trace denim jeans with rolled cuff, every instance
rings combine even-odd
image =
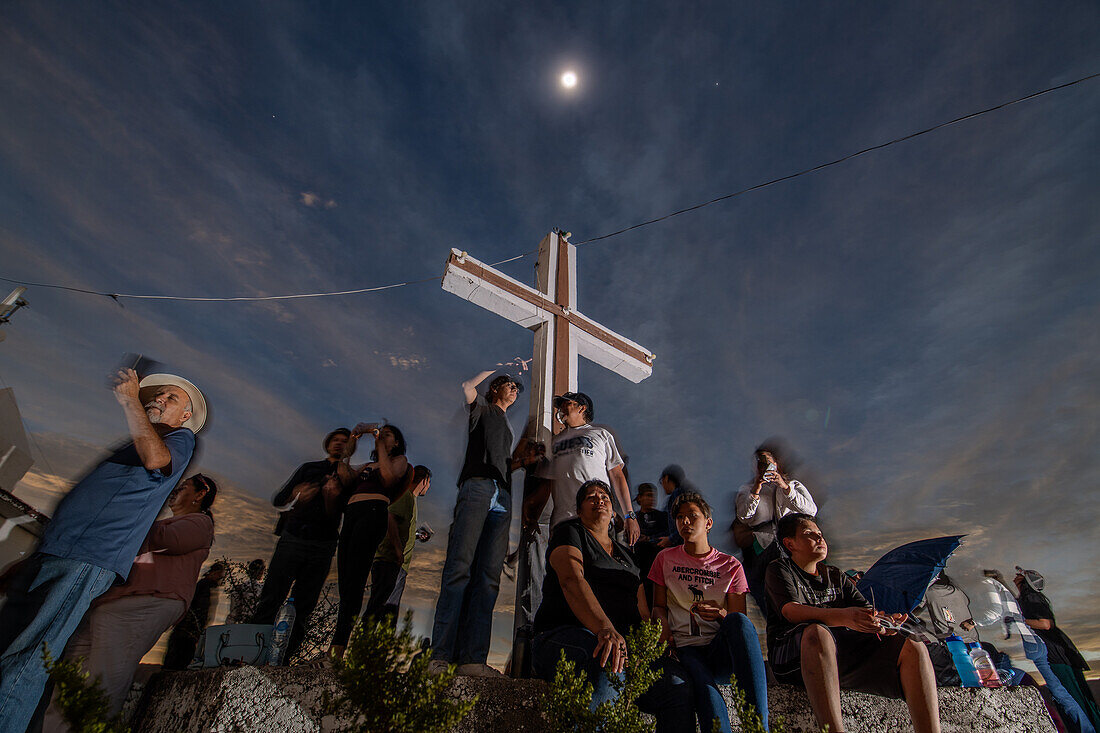
[[[509,491],[494,479],[472,477],[463,482],[460,488],[448,537],[447,553],[443,568],[440,594],[437,602],[432,635],[432,658],[456,664],[485,664],[490,647],[493,609],[499,592],[500,577],[507,552],[511,517],[511,499]]]

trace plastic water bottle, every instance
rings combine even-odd
[[[962,687],[981,687],[982,683],[973,659],[969,653],[966,643],[957,635],[946,637],[945,642],[951,654],[952,660],[961,679]]]
[[[986,687],[997,688],[1002,686],[1000,677],[989,653],[985,650],[976,641],[968,644],[969,653],[982,685]]]
[[[294,599],[290,597],[279,609],[273,628],[269,656],[269,665],[280,666],[284,664],[284,657],[296,618],[296,611],[293,603]]]

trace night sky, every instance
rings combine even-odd
[[[437,278],[452,246],[490,263],[533,250],[552,227],[586,240],[1100,71],[1100,7],[1095,3],[840,3],[791,5],[715,3],[102,3],[8,2],[0,10],[0,277],[119,293],[215,297],[327,292]],[[728,550],[733,493],[749,478],[751,450],[767,436],[783,435],[802,459],[795,473],[817,498],[834,565],[864,568],[897,543],[944,534],[969,534],[949,567],[968,588],[983,568],[1021,565],[1044,572],[1059,622],[1092,659],[1100,659],[1100,622],[1095,615],[1100,419],[1100,79],[1095,79],[683,215],[578,248],[579,306],[587,315],[657,353],[653,376],[638,386],[582,360],[579,385],[621,439],[633,482],[656,481],[663,465],[677,461],[717,509],[713,543]],[[0,345],[0,378],[14,390],[35,443],[36,464],[16,493],[46,510],[102,450],[125,435],[124,421],[103,379],[124,352],[144,352],[200,385],[214,409],[198,468],[223,482],[214,556],[267,556],[273,544],[268,498],[301,462],[321,458],[321,437],[335,426],[385,418],[405,430],[411,459],[436,471],[420,513],[438,532],[418,553],[406,599],[429,628],[463,445],[461,381],[532,350],[530,332],[443,291],[431,281],[360,295],[251,303],[121,300],[32,286]],[[493,660],[502,660],[513,587],[501,590]],[[533,280],[533,255],[500,268],[525,283]],[[572,91],[558,83],[566,69],[580,78]],[[518,433],[527,414],[522,401],[512,420]]]

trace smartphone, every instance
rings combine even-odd
[[[123,355],[114,371],[108,376],[107,385],[109,389],[114,389],[117,380],[116,375],[118,371],[122,371],[128,369],[133,369],[140,380],[149,375],[161,371],[162,367],[161,363],[142,354],[129,353],[128,352]]]

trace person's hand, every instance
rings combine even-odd
[[[712,601],[706,600],[692,604],[691,611],[701,618],[708,621],[720,621],[728,614],[725,608]]]
[[[777,485],[786,492],[790,492],[790,487],[788,483],[778,471],[767,471],[763,474],[761,482],[766,482],[773,483]]]
[[[324,498],[329,499],[334,499],[338,498],[342,490],[342,486],[339,480],[334,476],[330,476],[325,482],[322,488]]]
[[[356,438],[369,433],[377,437],[379,430],[378,424],[374,423],[359,422],[352,430],[352,437]]]
[[[631,546],[635,545],[639,538],[641,533],[640,529],[640,525],[636,518],[629,518],[625,520],[625,528],[628,540],[627,544]]]
[[[907,619],[907,614],[886,614],[882,612],[877,612],[878,618],[884,620],[893,626],[900,627]],[[896,628],[882,626],[880,633],[886,636],[890,636],[898,633]]]
[[[546,448],[544,443],[534,441],[527,443],[524,458],[524,466],[529,466],[539,462],[545,455]]]
[[[320,489],[319,483],[314,482],[303,482],[294,487],[292,496],[299,503],[304,503],[313,499],[317,494]]]
[[[868,608],[856,607],[840,608],[840,625],[859,632],[880,634],[882,630],[879,620],[879,612]]]
[[[134,402],[139,402],[139,379],[136,373],[133,369],[124,369],[118,371],[114,377],[114,385],[112,390],[118,403],[123,405]]]
[[[626,666],[627,656],[627,648],[625,639],[612,627],[607,627],[597,633],[597,645],[592,656],[599,660],[600,667],[607,668],[610,663],[610,671],[616,674],[621,673]]]
[[[654,544],[658,547],[663,549],[669,547],[672,541],[666,536],[657,540]]]

